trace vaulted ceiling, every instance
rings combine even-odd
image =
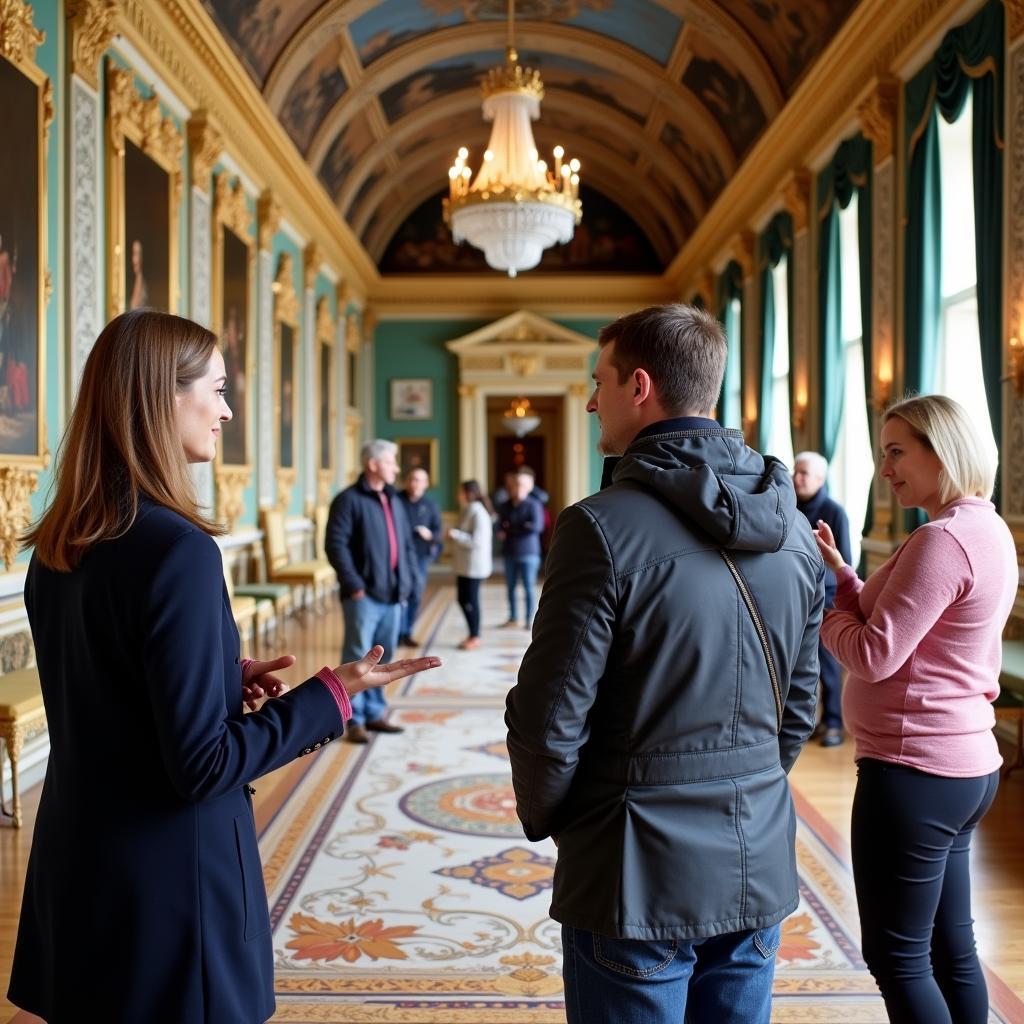
[[[546,92],[534,133],[542,155],[559,142],[582,162],[584,183],[633,219],[663,266],[672,259],[750,149],[854,7],[857,0],[517,0],[514,33],[521,63],[540,70]],[[481,116],[479,83],[489,68],[504,63],[507,0],[203,0],[214,19],[281,122],[375,262],[380,262],[400,228],[431,199],[446,190],[448,167],[460,145],[468,146],[475,167],[490,133]]]

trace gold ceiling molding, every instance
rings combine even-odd
[[[809,223],[810,207],[810,190],[811,176],[808,169],[801,167],[789,173],[783,182],[781,191],[784,208],[792,216],[794,235],[807,229]]]
[[[351,351],[358,351],[362,344],[363,338],[362,322],[359,313],[355,312],[350,312],[346,318],[346,348]]]
[[[99,90],[99,73],[100,59],[116,32],[117,0],[67,0],[66,11],[70,33],[71,70],[95,90]]]
[[[19,68],[35,63],[36,48],[45,41],[45,32],[34,27],[32,6],[22,0],[0,0],[0,55]]]
[[[321,296],[317,302],[316,311],[316,337],[318,341],[327,344],[333,344],[335,336],[335,320],[331,313],[329,301],[326,296]]]
[[[727,176],[734,172],[738,159],[718,120],[693,91],[681,83],[667,80],[662,65],[628,45],[572,26],[533,22],[516,23],[517,44],[520,52],[567,53],[635,83],[648,94],[670,105],[680,120],[705,141]],[[376,96],[428,64],[491,49],[503,51],[505,27],[500,21],[465,24],[435,31],[426,40],[418,39],[402,45],[372,63],[362,81],[346,92],[324,116],[306,155],[310,165],[318,171],[336,137],[362,108],[368,96]]]
[[[167,81],[174,83],[181,99],[192,109],[206,109],[226,136],[228,150],[260,187],[271,188],[288,213],[288,218],[301,233],[322,243],[331,266],[340,267],[362,291],[377,278],[376,269],[267,105],[200,0],[120,0],[116,26]]]
[[[871,92],[857,107],[857,112],[865,137],[872,142],[874,149],[873,159],[876,167],[893,155],[898,115],[900,82],[893,75],[886,75],[878,78],[872,83]]]
[[[304,249],[304,284],[306,289],[313,289],[321,266],[324,261],[323,249],[314,241]]]
[[[252,218],[245,192],[240,180],[234,179],[227,173],[220,173],[216,179],[214,193],[214,223],[225,225],[243,240],[249,240],[251,235]]]
[[[752,230],[746,229],[739,233],[730,247],[731,256],[737,262],[741,269],[743,280],[745,281],[751,278],[754,270],[757,236]]]
[[[209,193],[212,171],[224,148],[224,136],[212,122],[207,111],[199,110],[192,115],[187,126],[187,134],[189,149],[190,176],[192,187],[198,189],[205,194]]]
[[[700,297],[705,309],[712,312],[716,311],[717,285],[717,278],[713,271],[707,270],[700,277],[696,289],[697,293]]]
[[[271,251],[273,242],[273,238],[279,227],[282,216],[282,207],[271,192],[265,191],[259,198],[257,202],[258,242],[260,250]]]
[[[963,12],[962,0],[861,0],[823,54],[811,67],[784,108],[750,150],[738,172],[732,176],[707,215],[667,271],[666,278],[678,290],[714,260],[737,232],[753,221],[771,186],[766,183],[779,181],[839,125],[846,123],[873,79],[886,74],[922,40],[955,23]]]

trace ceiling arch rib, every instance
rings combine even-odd
[[[517,43],[521,51],[570,57],[609,71],[638,86],[653,100],[657,97],[672,103],[678,114],[708,146],[728,177],[737,167],[737,158],[724,132],[711,112],[687,86],[666,79],[660,65],[626,45],[571,26],[525,22],[517,25]],[[439,61],[491,50],[499,54],[504,48],[504,26],[500,23],[475,23],[436,31],[425,40],[404,44],[371,65],[363,81],[350,88],[323,118],[310,146],[307,159],[315,171],[319,170],[331,144],[353,115],[364,107],[369,96],[377,95],[411,75]],[[544,69],[541,59],[539,70],[543,79]]]
[[[427,198],[447,185],[445,170],[451,147],[446,139],[414,152],[397,175],[389,173],[373,187],[350,217],[349,222],[375,261],[379,261],[383,247],[401,224]],[[653,189],[636,191],[633,167],[620,158],[611,156],[597,144],[581,139],[570,139],[566,143],[584,164],[584,179],[627,211],[647,235],[659,257],[667,263],[681,246],[686,236],[685,225],[669,200]],[[402,199],[392,204],[392,213],[378,222],[372,232],[363,238],[376,210],[393,192]],[[631,194],[631,201],[625,204],[620,197]],[[593,165],[593,174],[587,169]]]
[[[706,211],[706,204],[698,184],[689,171],[661,141],[646,134],[643,128],[617,110],[611,110],[597,101],[561,90],[554,89],[546,92],[543,111],[555,114],[561,113],[579,119],[582,126],[596,126],[603,133],[615,133],[641,156],[646,156],[676,183],[695,218],[699,219]],[[389,154],[399,152],[406,143],[418,136],[433,137],[432,127],[453,117],[480,111],[480,98],[478,89],[459,91],[425,106],[396,123],[385,139],[372,146],[348,173],[345,186],[335,199],[343,215],[377,164]],[[490,126],[481,119],[475,132],[468,121],[459,137],[452,137],[450,154],[453,159],[458,147],[478,141],[477,154],[482,153]],[[543,126],[544,112],[538,125]]]

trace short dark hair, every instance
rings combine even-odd
[[[656,395],[668,414],[700,413],[712,410],[719,400],[727,353],[727,343],[722,325],[713,315],[696,307],[680,303],[645,308],[619,318],[601,329],[598,339],[601,346],[616,342],[612,364],[617,370],[621,384],[638,368],[645,369],[652,379]]]

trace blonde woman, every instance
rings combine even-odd
[[[90,1005],[110,1024],[262,1024],[275,1010],[270,923],[248,783],[340,736],[351,713],[350,696],[440,663],[435,657],[379,666],[383,648],[376,647],[359,661],[321,671],[291,691],[272,673],[295,662],[289,654],[269,662],[241,661],[214,526],[199,513],[187,465],[213,460],[222,424],[230,420],[224,362],[212,332],[174,315],[145,310],[125,313],[106,326],[91,351],[61,450],[52,503],[25,540],[34,547],[24,591],[49,727],[51,750],[35,825],[9,991],[10,1001],[53,1024],[80,1021]],[[265,695],[275,697],[247,716],[242,709]]]
[[[458,527],[449,529],[448,536],[454,543],[453,566],[457,579],[457,600],[467,620],[469,636],[458,645],[459,649],[472,650],[480,646],[480,587],[482,581],[492,574],[492,547],[493,513],[490,503],[476,480],[467,480],[460,484],[458,498],[462,513]]]
[[[890,1021],[906,1024],[981,1024],[989,1019],[986,985],[975,949],[970,903],[969,854],[971,835],[995,796],[1001,759],[993,732],[992,700],[998,695],[1002,632],[1017,592],[1017,560],[1012,536],[989,499],[994,485],[997,458],[980,441],[963,407],[943,396],[920,396],[888,409],[881,430],[881,474],[903,508],[922,508],[929,517],[864,584],[844,562],[827,525],[820,521],[816,535],[822,556],[838,577],[835,611],[827,611],[820,638],[849,673],[843,695],[843,719],[856,744],[858,779],[852,815],[852,856],[862,930],[863,955],[884,997]]]

